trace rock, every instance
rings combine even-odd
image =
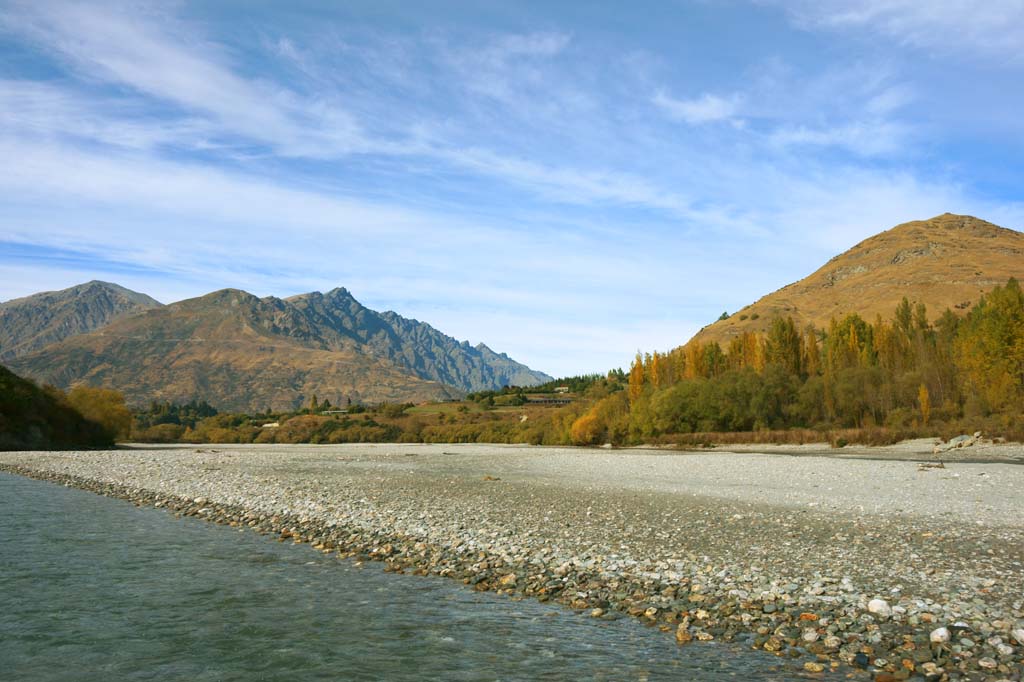
[[[949,642],[951,638],[951,633],[946,627],[941,627],[931,631],[929,638],[932,644],[944,644]]]
[[[1024,644],[1024,628],[1018,628],[1011,631],[1011,637],[1019,644]]]
[[[817,641],[820,637],[820,635],[815,628],[808,628],[803,631],[802,636],[803,641],[810,643]]]
[[[808,661],[803,665],[804,670],[808,672],[817,673],[823,672],[825,668],[822,664],[812,661]]]
[[[594,618],[599,618],[604,615],[605,611],[600,608],[595,608],[590,611],[590,616]]]
[[[675,638],[679,644],[685,644],[692,641],[692,635],[689,633],[686,622],[679,624],[675,634]]]
[[[983,657],[978,660],[979,666],[985,669],[991,670],[996,668],[998,664],[993,658],[989,657]]]
[[[870,664],[870,660],[868,655],[862,652],[859,652],[854,656],[853,663],[856,667],[865,668]]]
[[[892,610],[888,602],[882,599],[874,599],[869,602],[867,607],[869,612],[882,618],[889,618],[892,614]]]

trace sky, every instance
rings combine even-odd
[[[1024,229],[1024,0],[667,0],[662,2],[370,1],[68,2],[0,0],[0,301],[101,278],[171,302],[229,287],[280,297],[343,286],[367,306],[428,322],[450,336],[480,342],[556,377],[628,366],[635,352],[680,346],[701,327],[809,273],[866,237],[900,223],[948,212],[972,214],[1013,229]]]

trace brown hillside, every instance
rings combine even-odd
[[[63,290],[38,293],[31,296],[0,303],[0,361],[8,361],[69,337],[98,329],[121,317],[160,307],[160,303],[145,295],[108,282],[92,281]]]
[[[743,332],[765,331],[774,316],[791,316],[799,326],[827,327],[830,320],[855,312],[871,322],[877,314],[888,320],[903,297],[926,304],[930,318],[935,319],[948,308],[961,315],[986,292],[1011,277],[1024,278],[1024,233],[1000,227],[974,217],[947,213],[925,221],[908,222],[869,238],[831,260],[811,275],[764,297],[734,314],[701,330],[691,341],[726,343]]]
[[[443,399],[460,395],[457,390],[418,377],[388,361],[365,354],[357,341],[331,329],[320,328],[293,305],[272,297],[261,299],[243,291],[227,289],[120,319],[90,333],[77,335],[9,362],[10,367],[37,380],[65,388],[79,383],[121,389],[130,404],[143,405],[152,400],[184,401],[203,398],[223,410],[291,409],[307,403],[312,395],[335,402],[346,399],[369,402]]]

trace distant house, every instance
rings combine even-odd
[[[555,394],[556,393],[569,393],[570,390],[568,386],[559,386],[554,389]]]
[[[349,410],[345,409],[336,409],[332,410],[326,410],[318,413],[324,415],[343,414],[347,414]]]
[[[267,429],[268,428],[277,428],[280,426],[279,422],[270,422],[272,423],[268,423],[262,424],[261,428]]]

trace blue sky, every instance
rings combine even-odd
[[[1024,0],[903,0],[679,1],[658,3],[444,2],[35,2],[0,1],[0,229],[0,300],[98,278],[112,280],[169,302],[230,286],[277,297],[345,285],[363,304],[427,321],[459,339],[481,342],[558,376],[628,365],[634,351],[672,348],[717,317],[805,275],[863,238],[904,221],[950,212],[970,213],[1014,229],[1024,228]]]

